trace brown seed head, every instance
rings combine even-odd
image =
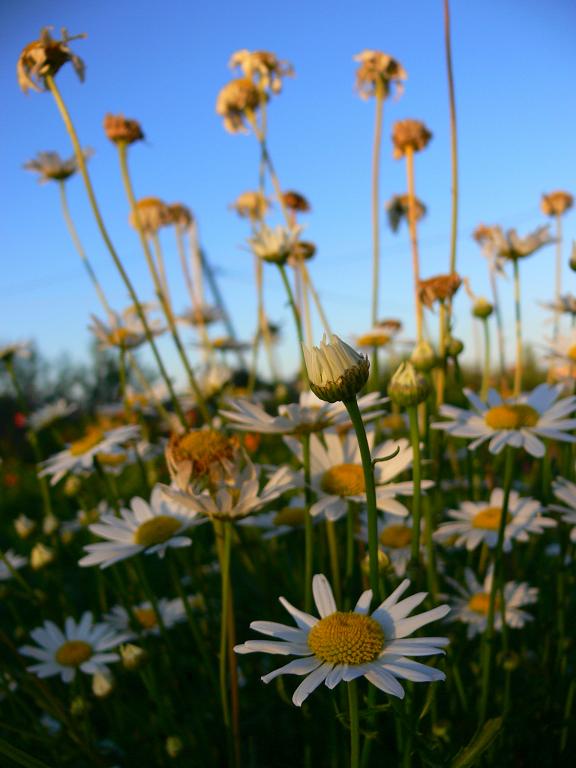
[[[311,208],[307,199],[301,194],[295,191],[290,190],[282,193],[283,202],[286,208],[295,212],[309,212]]]
[[[266,51],[249,51],[244,49],[236,52],[230,57],[229,66],[233,69],[238,67],[244,76],[246,78],[260,86],[260,88],[275,94],[280,93],[282,89],[282,79],[287,76],[294,76],[293,66],[287,61],[279,60],[274,53]]]
[[[392,139],[394,147],[393,152],[393,158],[398,159],[406,155],[408,151],[417,152],[423,150],[432,138],[432,134],[422,122],[411,119],[398,121],[393,125]]]
[[[71,62],[78,77],[83,81],[85,72],[84,62],[72,52],[67,43],[73,40],[86,37],[85,33],[70,37],[64,27],[61,31],[62,40],[54,40],[49,32],[52,27],[46,27],[41,30],[39,39],[28,44],[22,51],[17,63],[17,77],[20,88],[25,92],[32,90],[41,92],[46,90],[45,77],[54,76],[65,63]]]
[[[131,144],[145,138],[139,122],[133,119],[125,118],[122,114],[114,115],[107,113],[104,118],[104,130],[108,139],[115,143]]]
[[[435,301],[443,302],[448,299],[452,298],[459,288],[462,282],[461,278],[457,273],[452,274],[438,275],[419,282],[419,292],[422,303],[431,309]]]
[[[568,211],[573,206],[574,200],[573,196],[567,192],[558,190],[550,193],[542,195],[541,205],[541,209],[544,214],[548,216],[557,216],[562,215]]]
[[[170,221],[176,228],[185,229],[191,226],[194,220],[193,214],[189,208],[183,204],[177,203],[167,205]]]
[[[216,107],[217,114],[223,117],[225,129],[232,133],[247,132],[245,120],[249,114],[254,112],[266,97],[249,78],[237,78],[226,84],[221,90],[217,98]]]
[[[299,241],[294,244],[291,250],[290,254],[288,258],[288,262],[291,266],[295,266],[299,262],[312,259],[316,253],[317,248],[313,242],[307,241]]]
[[[161,227],[166,226],[172,223],[168,206],[161,199],[154,197],[146,197],[137,201],[135,211],[131,211],[129,219],[130,223],[135,229],[141,228],[144,233],[149,236],[155,234]]]
[[[386,203],[385,207],[387,212],[389,225],[392,231],[396,232],[404,219],[408,222],[409,210],[409,195],[404,194],[400,195],[395,195]],[[414,202],[416,222],[423,218],[427,211],[426,206],[416,197]]]
[[[366,99],[376,95],[379,90],[383,98],[387,97],[390,93],[393,84],[396,88],[396,97],[400,96],[403,91],[403,81],[407,79],[407,73],[396,59],[380,51],[365,50],[354,56],[354,60],[361,63],[356,73],[356,88],[361,98]]]
[[[261,221],[266,214],[270,206],[270,201],[259,191],[246,191],[238,196],[235,201],[230,206],[240,217],[249,219],[252,221]]]

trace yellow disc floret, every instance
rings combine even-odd
[[[273,519],[273,524],[276,526],[299,526],[304,524],[305,520],[305,509],[301,507],[286,507],[275,515]]]
[[[484,592],[480,592],[473,595],[468,602],[468,608],[472,611],[480,614],[487,615],[489,609],[490,595]],[[498,595],[496,598],[494,610],[499,610],[500,603]]]
[[[367,333],[362,335],[357,338],[356,343],[357,347],[382,347],[386,345],[390,342],[391,338],[388,334],[375,332],[373,333]]]
[[[374,661],[380,654],[384,646],[385,637],[382,628],[378,622],[371,617],[352,612],[335,612],[319,621],[310,631],[308,637],[308,645],[316,657],[327,663],[356,665]]]
[[[63,666],[72,667],[78,667],[92,656],[93,652],[91,645],[83,641],[77,640],[72,640],[66,642],[59,647],[55,655],[56,662]]]
[[[412,530],[407,526],[400,524],[392,524],[383,529],[379,537],[381,545],[388,548],[404,548],[410,546],[412,539]]]
[[[155,612],[152,608],[136,608],[133,612],[136,619],[141,626],[145,629],[151,629],[158,625],[157,618]]]
[[[212,465],[232,460],[237,449],[238,443],[237,439],[225,435],[215,430],[207,429],[200,429],[190,431],[180,436],[172,436],[169,448],[174,462],[191,461],[193,474],[198,475],[207,474]]]
[[[539,420],[540,414],[535,409],[530,406],[523,404],[505,404],[493,407],[486,412],[484,416],[485,422],[489,427],[499,430],[516,430],[525,427],[535,427]]]
[[[475,514],[472,520],[472,527],[478,529],[482,529],[494,531],[498,532],[503,513],[502,507],[486,507]],[[506,524],[510,523],[512,516],[508,513],[506,517]]]
[[[142,546],[146,548],[155,545],[163,543],[167,541],[174,536],[177,531],[182,527],[182,522],[176,518],[166,515],[158,515],[140,524],[134,534],[134,543]]]
[[[85,454],[101,442],[105,436],[102,430],[91,426],[86,432],[85,436],[74,442],[70,445],[69,451],[74,456],[79,456]]]
[[[321,479],[321,489],[327,494],[344,497],[345,496],[354,496],[365,492],[365,486],[363,469],[361,465],[351,464],[341,464],[332,467],[325,472]]]

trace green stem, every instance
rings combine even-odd
[[[305,550],[304,587],[304,599],[305,611],[310,612],[312,605],[312,585],[314,553],[313,526],[313,522],[310,510],[312,500],[311,485],[310,434],[303,434],[301,438],[304,475],[304,487],[305,503],[304,518]]]
[[[343,401],[355,430],[360,451],[364,475],[368,517],[369,579],[374,601],[378,605],[380,592],[379,585],[377,508],[373,463],[364,425],[356,399]]]
[[[227,738],[229,754],[233,754],[228,678],[228,657],[227,653],[228,633],[228,616],[230,596],[230,562],[231,540],[231,523],[223,521],[215,520],[214,525],[218,554],[220,563],[221,581],[221,612],[219,658],[219,670],[220,694],[222,713]]]
[[[497,328],[498,343],[499,355],[500,375],[503,380],[506,375],[505,344],[505,340],[502,313],[498,291],[496,269],[489,263],[489,273],[495,311]]]
[[[186,429],[187,425],[185,417],[175,393],[170,379],[156,345],[145,314],[131,281],[113,245],[100,212],[87,168],[85,158],[74,126],[69,113],[52,75],[45,75],[45,82],[53,96],[73,145],[77,162],[88,194],[89,202],[102,238],[127,289],[141,321],[145,334],[153,353],[160,372],[165,382],[174,405],[175,410],[182,424]]]
[[[450,273],[454,274],[456,270],[456,255],[458,212],[458,161],[456,111],[454,81],[453,75],[449,0],[444,0],[444,18],[445,48],[449,91],[450,119],[451,161],[451,201],[452,205],[451,218],[450,261]]]
[[[291,286],[286,271],[284,264],[278,264],[278,268],[287,294],[289,303],[291,308],[297,333],[299,345],[301,361],[301,369],[303,381],[308,387],[308,375],[302,346],[304,342],[302,328],[301,318],[297,308]]]
[[[523,361],[522,360],[523,353],[522,342],[521,300],[519,270],[518,258],[513,260],[514,285],[515,313],[516,347],[516,365],[514,381],[514,396],[519,396],[522,390]]]
[[[556,288],[555,292],[556,303],[559,304],[562,290],[562,219],[561,214],[557,214],[556,219]],[[554,330],[553,337],[555,341],[558,338],[561,313],[558,310],[555,314],[554,325]]]
[[[350,723],[350,764],[351,768],[359,768],[359,717],[358,704],[357,681],[353,680],[347,683]]]
[[[411,550],[410,569],[417,574],[419,569],[420,545],[421,509],[421,470],[420,439],[417,406],[410,406],[408,409],[410,428],[410,436],[413,453],[413,484],[414,490],[413,494],[412,535]]]
[[[335,599],[338,606],[342,605],[341,581],[340,576],[337,535],[336,534],[335,522],[327,519],[326,522],[326,533],[327,537],[332,577],[332,583],[334,587]]]
[[[508,510],[513,474],[515,453],[513,448],[507,446],[506,451],[504,486],[504,496],[498,533],[498,538],[494,556],[493,576],[489,600],[486,629],[484,637],[484,642],[482,664],[482,691],[480,703],[480,716],[479,721],[480,727],[485,722],[488,706],[494,639],[494,626],[496,603],[496,597],[502,590],[503,563],[502,559],[505,529],[507,521]]]
[[[485,401],[488,393],[490,378],[490,360],[491,356],[490,349],[490,332],[488,318],[484,318],[482,321],[484,332],[485,345],[484,346],[484,365],[481,392],[480,396],[483,401]]]
[[[379,193],[380,167],[381,146],[384,96],[384,87],[381,79],[377,77],[375,93],[376,103],[375,126],[372,160],[372,233],[373,255],[372,286],[372,302],[371,323],[373,327],[377,324],[378,318],[379,283],[380,253],[380,231],[379,212],[380,208]]]

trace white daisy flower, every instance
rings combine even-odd
[[[27,559],[17,554],[11,549],[4,551],[2,559],[0,559],[0,581],[6,581],[12,578],[13,576],[12,570],[17,570],[26,565]]]
[[[468,639],[485,632],[492,586],[493,570],[490,566],[483,584],[479,582],[471,569],[465,568],[465,587],[447,576],[446,580],[459,594],[451,599],[452,606],[450,620],[460,621],[468,625],[467,634]],[[533,620],[532,616],[521,609],[520,607],[537,602],[539,589],[531,587],[525,582],[517,582],[511,581],[504,584],[504,610],[506,626],[515,629],[522,628],[527,621]],[[496,631],[502,631],[502,607],[497,594],[494,617],[494,627]]]
[[[278,406],[278,416],[272,416],[263,409],[247,399],[236,399],[228,398],[225,403],[229,408],[219,413],[231,422],[231,427],[238,430],[260,433],[290,435],[299,435],[313,433],[332,426],[343,426],[351,424],[350,419],[343,402],[327,403],[321,400],[311,390],[300,394],[299,403],[295,403]],[[381,406],[389,399],[380,397],[378,393],[371,393],[360,398],[357,402],[365,423],[376,418],[382,414]]]
[[[94,458],[101,454],[108,455],[120,452],[120,447],[128,441],[138,438],[140,434],[140,427],[136,425],[130,425],[116,428],[106,432],[97,427],[90,427],[83,437],[71,443],[67,449],[56,454],[40,464],[41,469],[39,473],[40,477],[51,475],[51,486],[57,483],[69,472],[76,473],[92,471]]]
[[[133,631],[128,611],[122,606],[114,606],[109,613],[105,614],[104,618],[113,629],[123,634],[129,642],[140,635],[147,636],[161,634],[155,610],[150,602],[144,602],[131,609],[139,628],[139,633]],[[161,598],[156,601],[164,626],[169,629],[181,622],[186,620],[186,611],[183,601],[179,598],[171,599]],[[190,603],[195,598],[190,597]]]
[[[301,497],[297,496],[290,499],[289,503],[278,510],[251,516],[239,521],[240,525],[257,528],[262,531],[262,539],[267,540],[278,537],[303,528],[305,523],[305,500]],[[322,520],[317,516],[313,521],[314,525],[318,523]]]
[[[407,658],[407,656],[426,656],[444,653],[441,649],[448,644],[448,639],[439,637],[407,639],[410,635],[424,625],[444,617],[450,610],[446,604],[412,617],[406,618],[426,597],[426,593],[418,593],[400,601],[411,582],[406,580],[370,615],[369,610],[372,594],[370,590],[363,592],[352,612],[338,612],[330,585],[324,575],[315,575],[313,579],[313,595],[320,618],[296,609],[281,596],[280,601],[296,622],[297,628],[271,621],[254,621],[250,628],[276,639],[272,640],[250,640],[234,648],[238,654],[260,652],[301,657],[261,677],[266,684],[281,674],[307,675],[297,688],[291,700],[298,707],[323,682],[332,690],[340,681],[349,682],[361,676],[386,693],[403,698],[404,690],[397,679],[406,679],[415,682],[428,682],[446,679],[443,672]]]
[[[26,422],[32,431],[37,432],[57,420],[64,418],[77,410],[77,406],[62,398],[52,403],[44,406],[36,410],[29,415]]]
[[[177,503],[194,515],[201,515],[205,518],[236,520],[245,518],[286,492],[296,487],[295,473],[286,465],[280,467],[271,476],[260,491],[259,469],[246,456],[245,465],[242,469],[230,467],[230,472],[215,479],[210,488],[196,494],[190,489],[183,490],[175,484],[168,486],[162,484],[158,486],[166,497]]]
[[[488,502],[476,502],[466,501],[461,504],[458,510],[448,510],[448,515],[457,522],[441,523],[432,536],[436,541],[445,542],[453,538],[455,547],[464,547],[471,552],[481,543],[486,543],[489,548],[494,548],[497,543],[505,491],[501,489],[494,489]],[[503,547],[506,552],[511,551],[513,541],[527,542],[530,534],[542,534],[544,529],[556,526],[556,521],[539,513],[544,511],[540,502],[531,498],[521,498],[516,491],[510,491]]]
[[[166,498],[158,486],[153,489],[149,503],[138,497],[132,499],[130,503],[131,509],[120,509],[120,517],[110,513],[103,514],[100,522],[89,526],[91,532],[108,541],[85,545],[84,550],[88,554],[79,561],[80,566],[98,565],[105,568],[141,552],[148,554],[156,553],[162,558],[169,547],[183,547],[191,545],[191,539],[181,534],[194,523],[192,516],[181,506]]]
[[[0,361],[4,361],[11,362],[14,357],[28,358],[31,354],[31,341],[24,341],[22,342],[17,342],[10,344],[0,346]]]
[[[576,396],[571,396],[558,400],[562,387],[541,384],[529,394],[525,394],[505,402],[495,390],[489,390],[488,403],[484,403],[476,394],[469,390],[464,390],[474,410],[466,410],[447,405],[440,406],[440,413],[452,420],[433,424],[433,428],[443,430],[456,437],[475,438],[468,448],[473,450],[486,441],[489,441],[489,451],[496,455],[507,445],[517,448],[523,448],[534,457],[541,458],[545,452],[545,444],[538,438],[576,442],[576,437],[569,432],[576,428],[576,419],[565,418],[576,409]]]
[[[394,571],[399,578],[404,577],[410,560],[413,533],[411,517],[400,519],[395,515],[386,514],[378,517],[377,525],[378,533],[378,546],[387,556]],[[362,513],[360,520],[360,527],[357,536],[361,541],[368,542],[368,522],[366,513]],[[421,528],[420,549],[423,556],[425,552],[425,543],[422,534],[424,527],[424,521],[422,521]]]
[[[319,498],[310,509],[311,516],[323,514],[330,520],[337,520],[347,512],[349,501],[366,502],[364,476],[359,446],[355,433],[347,433],[343,439],[336,433],[325,433],[325,446],[314,433],[310,441],[311,469],[311,486]],[[380,510],[403,517],[409,514],[408,508],[395,499],[396,495],[413,495],[413,485],[412,481],[396,483],[389,482],[409,467],[412,461],[413,451],[407,439],[397,441],[387,440],[372,453],[374,459],[390,456],[399,448],[398,454],[388,461],[376,463],[374,467],[377,505]],[[285,436],[284,441],[302,463],[302,446],[299,441]],[[367,437],[372,452],[374,440],[374,430],[368,430]],[[422,489],[432,487],[431,481],[422,481]]]
[[[63,682],[70,683],[74,678],[78,669],[88,675],[108,674],[108,664],[119,660],[119,654],[111,651],[126,640],[126,636],[118,633],[106,623],[93,623],[92,612],[85,612],[78,623],[70,617],[66,619],[64,631],[60,630],[52,621],[45,621],[42,627],[37,628],[30,633],[37,646],[24,645],[19,650],[21,654],[35,659],[39,662],[27,668],[41,678],[60,675]]]
[[[573,526],[570,532],[570,540],[576,543],[576,484],[558,476],[553,482],[552,487],[555,496],[568,506],[550,505],[548,509],[562,513],[563,522],[569,525]]]

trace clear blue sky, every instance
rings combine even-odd
[[[320,246],[312,271],[335,331],[345,338],[368,327],[371,256],[370,219],[370,175],[374,106],[355,95],[353,55],[365,48],[381,49],[400,59],[409,77],[403,97],[386,103],[381,187],[383,200],[405,189],[404,163],[392,160],[390,134],[393,121],[411,116],[424,121],[435,135],[427,150],[416,157],[417,193],[430,210],[420,229],[423,277],[447,271],[450,210],[449,120],[441,0],[415,0],[411,2],[292,2],[288,4],[179,1],[150,2],[4,0],[0,8],[0,80],[2,107],[0,155],[3,268],[0,274],[0,340],[32,337],[49,357],[66,351],[80,360],[87,354],[89,312],[102,313],[63,226],[56,185],[41,186],[20,166],[42,149],[72,154],[68,139],[49,94],[21,94],[16,83],[15,66],[19,52],[47,24],[89,34],[72,45],[88,66],[83,86],[67,66],[57,79],[77,124],[82,143],[96,149],[90,167],[109,229],[143,298],[152,295],[136,235],[127,225],[128,208],[122,191],[114,148],[103,135],[102,118],[109,111],[140,119],[148,140],[130,150],[137,195],[154,195],[188,204],[197,215],[204,247],[218,270],[223,290],[242,336],[248,338],[254,327],[252,258],[242,247],[248,227],[227,209],[238,193],[257,186],[258,149],[254,137],[227,134],[214,110],[216,94],[232,75],[226,66],[231,53],[241,48],[271,50],[294,64],[296,75],[269,107],[270,146],[283,187],[301,190],[312,202],[313,212],[307,219],[307,236]],[[471,279],[475,292],[488,295],[486,265],[469,233],[479,222],[516,226],[521,234],[545,222],[539,210],[541,192],[559,188],[576,192],[574,151],[576,51],[574,44],[576,5],[570,0],[481,0],[452,0],[453,48],[459,129],[461,204],[458,270]],[[402,317],[412,333],[412,275],[406,231],[393,236],[383,222],[381,315]],[[549,247],[521,264],[528,335],[536,342],[549,333],[535,301],[553,298],[555,248]],[[91,219],[80,179],[69,182],[73,213],[89,255],[116,308],[126,305],[125,293]],[[285,367],[297,359],[290,318],[279,281],[272,270],[267,274],[269,315],[285,326]],[[172,239],[164,236],[176,306],[187,304]],[[469,303],[462,293],[457,302],[458,335],[472,342]],[[566,248],[576,233],[576,212],[566,218]],[[508,319],[512,316],[510,281],[501,285]],[[576,292],[574,275],[565,268],[564,289]]]

